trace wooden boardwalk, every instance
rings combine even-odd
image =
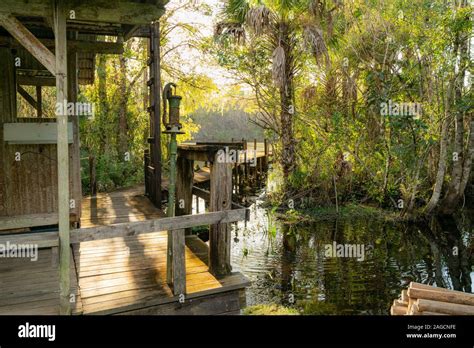
[[[135,221],[142,221],[148,219],[163,217],[163,212],[152,204],[148,198],[144,194],[144,186],[138,186],[132,188],[124,189],[108,193],[100,193],[93,197],[92,196],[84,197],[82,201],[81,227],[91,227],[99,225],[105,225]]]
[[[104,241],[92,241],[79,244],[74,247],[74,255],[84,314],[113,314],[117,313],[136,314],[173,314],[179,312],[184,306],[179,302],[179,298],[173,295],[171,290],[166,283],[166,266],[167,232],[157,232],[135,237],[115,238]],[[186,241],[185,257],[186,261],[186,286],[185,305],[188,300],[238,289],[247,285],[245,279],[239,274],[234,274],[219,280],[208,272],[207,261],[207,245],[195,236],[189,236]],[[240,304],[234,301],[229,303],[214,304],[213,314],[234,313],[240,311]],[[183,314],[192,314],[194,309],[197,315],[200,311],[190,306]]]
[[[40,249],[38,253],[38,260],[34,261],[24,258],[6,258],[0,260],[0,315],[59,315],[59,272],[58,268],[57,255],[53,255],[52,249]],[[75,298],[71,298],[75,302],[72,306],[73,315],[83,313],[82,304],[78,288],[74,262],[71,262],[71,287]]]
[[[208,246],[194,235],[186,237],[185,259],[186,263],[186,293],[184,303],[180,303],[179,296],[174,296],[166,281],[166,266],[167,232],[159,231],[135,236],[119,237],[72,244],[71,281],[74,297],[73,314],[237,314],[244,305],[243,294],[248,282],[240,273],[233,273],[219,280],[208,272]],[[59,287],[57,255],[50,249],[39,249],[38,261],[33,261],[23,258],[0,259],[0,315],[24,315],[28,314],[49,315],[59,314]],[[85,198],[82,207],[83,215],[82,226],[89,227],[156,218],[162,216],[162,212],[151,204],[143,193],[143,188],[134,188]]]

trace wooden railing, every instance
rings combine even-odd
[[[138,235],[160,231],[168,231],[169,235],[168,240],[172,239],[172,255],[171,262],[167,263],[167,270],[172,276],[169,282],[173,289],[175,295],[186,294],[186,279],[185,250],[184,229],[200,226],[209,225],[218,225],[241,221],[248,219],[248,209],[243,208],[192,215],[188,215],[133,222],[119,223],[117,224],[75,229],[70,230],[70,238],[71,244],[120,237],[138,236]],[[0,236],[0,245],[15,244],[34,244],[41,248],[55,247],[59,246],[59,232],[41,232],[39,233],[30,233],[14,235],[8,235]],[[60,270],[62,266],[60,262]]]

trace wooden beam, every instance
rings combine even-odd
[[[19,85],[17,85],[17,89],[19,93],[33,108],[37,110],[38,108],[38,104],[36,100],[22,87]]]
[[[61,112],[56,114],[57,126],[57,156],[58,178],[58,201],[59,233],[60,277],[60,315],[71,315],[71,308],[69,300],[71,288],[70,287],[70,244],[69,195],[69,157],[68,134],[68,118],[67,114]],[[67,93],[68,89],[67,80],[67,63],[66,10],[64,0],[55,0],[54,17],[55,48],[56,94],[56,103],[60,105],[66,104],[68,99]],[[58,108],[62,110],[66,108]]]
[[[154,168],[152,184],[154,186],[152,190],[155,194],[152,200],[157,207],[161,208],[162,190],[161,180],[162,168],[161,162],[162,158],[161,149],[161,93],[160,42],[160,29],[159,22],[151,23],[151,37],[149,42],[150,46],[149,50],[151,59],[150,72],[150,77],[153,82],[150,86],[150,106],[152,109],[150,116],[150,123],[151,137],[153,141],[150,145],[150,159],[152,167]]]
[[[10,14],[0,13],[0,24],[19,42],[47,69],[54,75],[56,74],[56,67],[54,54],[45,47],[23,24]],[[22,5],[26,8],[29,7]],[[0,10],[2,7],[0,4]]]
[[[93,240],[98,240],[117,237],[134,236],[146,233],[161,231],[177,230],[199,226],[209,225],[221,222],[227,223],[245,220],[247,213],[247,208],[240,209],[199,214],[195,215],[188,215],[176,217],[169,217],[142,221],[122,223],[118,224],[71,230],[71,243],[78,243]]]
[[[57,233],[52,233],[44,232],[42,233],[30,233],[10,235],[0,235],[0,245],[15,244],[31,244],[35,245],[39,248],[43,248],[56,247],[59,245],[59,239]]]
[[[127,1],[117,1],[113,2],[113,6],[100,6],[100,1],[93,0],[69,1],[64,0],[66,9],[68,14],[67,22],[88,22],[113,23],[135,25],[145,25],[159,19],[165,11],[164,6],[160,5]],[[42,17],[50,17],[52,8],[49,1],[41,0],[28,0],[25,4],[25,0],[21,1],[15,0],[3,0],[0,4],[0,11],[9,12],[17,16]]]
[[[54,225],[58,223],[58,218],[57,214],[53,213],[49,213],[45,214],[20,215],[16,216],[4,216],[0,217],[0,230],[7,230],[20,228],[40,226]]]
[[[53,77],[45,77],[21,75],[17,75],[17,82],[19,85],[40,86],[55,86],[55,78]]]
[[[124,50],[123,43],[117,42],[94,41],[82,40],[78,40],[75,39],[67,41],[67,48],[69,52],[74,51],[74,52],[83,53],[111,54],[122,54]],[[18,41],[11,38],[10,37],[0,36],[0,46],[7,46],[13,48],[17,48],[22,46]],[[53,50],[55,44],[55,40],[51,39],[43,39],[39,38],[38,40],[47,48]]]

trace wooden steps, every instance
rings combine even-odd
[[[399,299],[394,300],[390,310],[391,315],[474,315],[474,294],[467,293],[459,291],[445,289],[414,282],[411,282],[408,290],[403,290]]]

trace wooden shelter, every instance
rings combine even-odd
[[[161,212],[162,192],[161,158],[159,17],[164,13],[165,0],[2,0],[0,7],[0,161],[0,243],[31,243],[41,248],[41,262],[32,264],[25,260],[1,260],[0,314],[140,313],[185,313],[183,297],[193,298],[193,313],[212,314],[238,311],[243,304],[241,294],[248,282],[241,275],[230,273],[230,242],[228,224],[248,218],[246,208],[230,206],[232,186],[230,165],[219,166],[219,173],[227,173],[223,181],[217,171],[211,175],[211,187],[219,187],[221,193],[213,200],[211,192],[211,213],[164,218]],[[78,85],[93,83],[95,54],[120,54],[123,50],[121,42],[132,37],[149,37],[150,134],[146,175],[148,197],[124,192],[83,199],[81,190],[78,115],[67,112],[66,104],[77,101]],[[42,88],[47,86],[56,86],[57,111],[55,118],[42,117]],[[202,225],[213,225],[209,247],[192,236],[185,237],[184,229]],[[192,195],[192,177],[182,165],[178,176],[186,190],[180,187],[177,194]],[[36,115],[17,115],[17,96],[24,98],[36,111]],[[83,209],[88,212],[113,211],[114,217],[104,216],[96,220],[90,216],[83,216]],[[53,226],[51,233],[31,230],[41,226]],[[228,298],[232,306],[208,305]],[[23,86],[35,86],[36,96],[27,92]],[[126,219],[117,221],[119,205]],[[115,41],[99,41],[103,36],[116,37]],[[172,242],[167,243],[162,233],[168,233]],[[24,277],[16,277],[19,271]]]

